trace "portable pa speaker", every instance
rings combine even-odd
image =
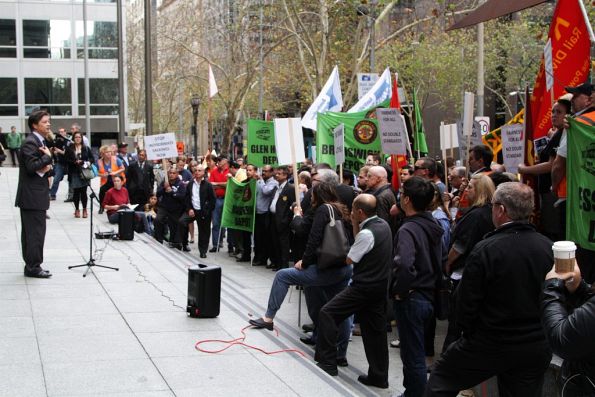
[[[118,211],[119,215],[119,219],[118,224],[119,228],[118,232],[118,236],[120,240],[133,240],[134,236],[134,221],[135,215],[134,211]]]
[[[188,288],[187,311],[191,317],[206,318],[210,318],[217,317],[220,312],[221,272],[221,268],[217,266],[212,266],[201,264],[197,266],[188,269]]]

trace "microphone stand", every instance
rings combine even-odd
[[[93,207],[94,200],[96,200],[99,204],[99,200],[93,189],[90,185],[90,181],[87,181],[87,187],[91,189],[91,194],[88,196],[91,198],[90,215],[90,220],[89,243],[89,259],[86,263],[79,265],[69,266],[68,269],[70,269],[87,266],[87,268],[83,275],[85,277],[92,267],[98,267],[105,268],[117,271],[119,270],[119,268],[101,265],[96,264],[93,255],[93,218],[94,214]]]

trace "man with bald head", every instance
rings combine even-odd
[[[358,381],[366,385],[382,388],[388,388],[388,351],[386,327],[386,292],[388,287],[389,269],[392,253],[392,234],[389,225],[376,215],[377,200],[375,196],[363,193],[354,199],[351,218],[355,241],[347,256],[346,266],[354,265],[352,283],[324,306],[318,315],[318,325],[319,329],[315,357],[318,366],[333,376],[337,376],[337,341],[338,325],[350,316],[357,313],[360,323],[365,352],[369,365],[368,374],[359,376]]]
[[[375,196],[377,200],[376,210],[378,216],[389,224],[393,233],[396,231],[396,217],[390,215],[391,206],[396,205],[396,200],[395,195],[389,182],[388,182],[386,169],[381,166],[373,166],[368,169],[367,192]]]

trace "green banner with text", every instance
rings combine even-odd
[[[248,137],[248,147],[247,154],[249,163],[259,167],[266,165],[277,166],[278,161],[276,153],[274,129],[274,123],[270,121],[256,120],[251,119],[247,121]]]
[[[595,128],[571,119],[569,119],[570,127],[567,134],[568,138],[567,177],[567,191],[568,195],[566,232],[568,240],[573,241],[583,248],[595,251]]]
[[[256,179],[250,179],[250,181],[242,183],[235,181],[233,178],[229,178],[226,187],[226,191],[222,213],[221,227],[225,227],[244,231],[253,232],[254,227],[256,196]]]

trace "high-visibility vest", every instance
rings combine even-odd
[[[117,157],[112,155],[111,160],[111,172],[120,171],[119,176],[121,176],[123,185],[126,183],[125,172],[124,174],[125,169],[123,166],[119,167],[117,163]],[[98,163],[98,171],[100,178],[100,186],[103,186],[108,180],[108,175],[104,166],[103,159],[99,159],[97,163]]]

